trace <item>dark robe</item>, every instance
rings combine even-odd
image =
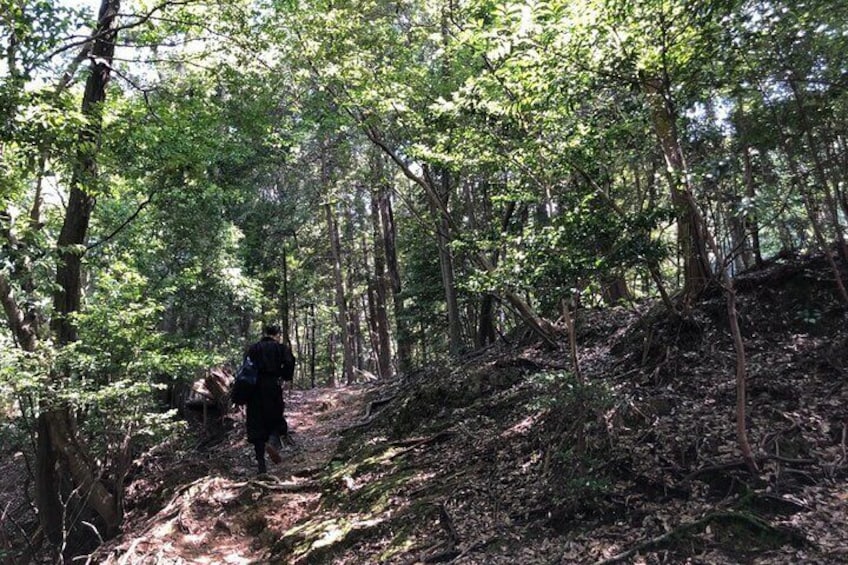
[[[295,359],[288,345],[278,343],[273,339],[266,336],[249,348],[248,355],[259,367],[259,375],[255,389],[246,406],[247,410],[246,423],[248,441],[254,443],[267,441],[270,435],[274,434],[284,437],[286,433],[286,424],[283,414],[284,404],[281,384],[281,380],[292,381]]]

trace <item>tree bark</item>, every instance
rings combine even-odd
[[[102,105],[105,100],[117,35],[115,26],[120,6],[119,0],[102,0],[91,52],[92,68],[86,82],[82,103],[82,113],[88,120],[79,135],[69,197],[64,222],[57,241],[58,257],[52,326],[58,346],[62,346],[77,340],[77,331],[71,316],[80,309],[82,290],[82,255],[97,191],[97,153],[99,149],[102,125]],[[90,457],[76,434],[75,422],[69,408],[51,407],[40,413],[36,468],[36,500],[39,511],[39,519],[49,539],[55,544],[61,543],[62,513],[56,511],[61,505],[57,488],[61,483],[56,464],[59,458],[66,464],[85,504],[90,505],[104,521],[107,535],[115,534],[122,518],[119,497],[101,481],[98,466]]]
[[[374,298],[373,303],[376,335],[377,355],[377,373],[380,378],[388,378],[392,376],[391,355],[391,342],[389,324],[386,305],[387,301],[386,266],[385,251],[380,220],[379,188],[375,188],[371,193],[371,213],[374,256],[373,288]],[[383,183],[378,177],[376,187],[380,187]]]
[[[378,186],[378,202],[380,221],[382,228],[382,246],[385,253],[386,267],[386,272],[388,279],[388,287],[391,292],[396,333],[397,350],[396,350],[398,370],[403,373],[409,370],[412,365],[412,340],[403,302],[401,277],[397,257],[396,230],[389,186],[381,182]]]
[[[282,275],[281,315],[283,327],[282,329],[284,338],[288,343],[290,340],[290,311],[289,302],[288,279],[287,250],[285,241],[282,246],[282,263],[281,267]]]
[[[455,278],[453,253],[450,248],[450,226],[446,218],[441,214],[439,210],[448,210],[451,188],[450,176],[447,170],[442,169],[441,174],[440,190],[438,196],[441,204],[439,208],[432,210],[437,219],[437,242],[442,282],[445,295],[449,334],[449,350],[452,355],[458,355],[462,350],[462,329]]]
[[[29,352],[35,351],[38,342],[36,322],[37,318],[33,312],[24,311],[19,305],[15,298],[11,283],[0,271],[0,299],[10,329],[20,348]]]
[[[667,81],[661,78],[644,78],[643,87],[650,106],[654,131],[659,141],[666,163],[672,202],[675,211],[678,229],[677,236],[679,251],[682,255],[684,280],[683,289],[684,306],[689,305],[706,286],[712,277],[706,250],[706,246],[702,223],[698,220],[699,213],[695,205],[694,194],[677,132],[676,115],[670,97],[670,90]]]
[[[309,307],[309,315],[310,319],[309,328],[309,357],[310,379],[310,386],[313,390],[316,385],[315,379],[316,357],[317,344],[316,341],[316,325],[315,304],[310,302]]]
[[[475,347],[479,349],[495,341],[497,336],[494,319],[494,306],[496,302],[493,294],[485,293],[482,297],[480,305],[478,328],[475,341]]]
[[[353,381],[354,353],[351,346],[351,338],[349,324],[349,317],[342,265],[341,249],[339,232],[334,211],[331,203],[325,203],[324,205],[333,264],[332,268],[335,288],[335,300],[342,347],[343,366],[341,377],[343,382],[349,383]]]

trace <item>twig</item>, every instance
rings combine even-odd
[[[412,448],[439,442],[452,436],[454,431],[450,430],[443,430],[432,436],[421,438],[421,437],[395,441],[389,443],[390,446],[397,447],[407,447]]]
[[[493,542],[496,538],[496,536],[492,536],[488,538],[477,542],[471,545],[460,553],[455,559],[459,559],[463,557],[468,554],[483,548]]]
[[[343,434],[354,429],[362,427],[366,427],[375,421],[380,414],[379,413],[371,416],[359,422],[355,423],[340,430],[339,431],[340,434]]]
[[[746,463],[740,460],[703,467],[692,472],[682,479],[682,483],[687,483],[704,473],[742,468],[746,467]],[[818,461],[814,459],[795,459],[784,457],[777,455],[765,455],[756,458],[759,463],[767,461],[776,461],[781,463],[799,465],[810,465],[814,464]]]
[[[681,525],[657,537],[646,539],[627,550],[609,558],[597,561],[594,565],[608,565],[622,561],[637,553],[647,550],[656,548],[676,537],[681,536],[702,528],[714,521],[742,522],[759,531],[779,531],[792,538],[797,542],[808,543],[807,539],[794,531],[777,528],[757,517],[740,513],[728,512],[713,512],[693,522]]]
[[[449,548],[423,557],[424,558],[420,560],[424,563],[436,563],[453,560],[458,557],[460,553],[457,549],[453,548]]]
[[[104,542],[104,541],[101,535],[98,530],[92,523],[82,520],[81,519],[81,523],[86,526],[93,530],[98,539],[101,546]]]
[[[397,394],[388,397],[370,401],[366,409],[365,416],[366,419],[372,416],[372,410],[382,405],[387,403],[396,398]]]
[[[125,551],[124,556],[120,561],[120,565],[123,565],[130,562],[128,560],[135,556],[135,547],[145,538],[136,538],[130,545],[126,552]]]
[[[151,197],[148,197],[147,199],[140,203],[135,212],[133,213],[111,233],[100,240],[87,246],[86,251],[93,249],[107,242],[113,238],[133,221],[151,201]]]
[[[731,462],[718,464],[697,469],[684,477],[681,482],[684,484],[688,483],[700,475],[703,474],[715,471],[721,471],[741,468],[745,467],[745,463],[740,460]]]
[[[36,532],[33,536],[30,536],[26,530],[13,518],[11,514],[4,516],[13,526],[21,532],[22,537],[25,541],[30,555],[34,558],[37,554],[36,550],[31,541],[32,540],[41,540],[40,535],[42,532],[40,525]]]
[[[318,481],[306,481],[298,483],[278,482],[269,482],[261,480],[255,480],[251,483],[271,491],[294,493],[308,491],[317,490],[318,485]]]
[[[459,541],[459,537],[444,503],[439,503],[439,523],[448,535],[448,542],[453,549]]]

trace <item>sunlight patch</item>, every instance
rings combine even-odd
[[[347,535],[356,530],[368,528],[379,524],[385,520],[382,518],[372,518],[374,519],[359,520],[351,522],[341,522],[333,521],[327,524],[323,534],[319,539],[312,543],[311,548],[313,550],[332,545],[343,540]]]
[[[252,560],[244,557],[241,555],[236,553],[232,553],[224,557],[224,562],[229,564],[238,565],[246,565],[252,562]]]
[[[509,437],[519,435],[526,435],[536,423],[540,414],[538,413],[526,417],[511,427],[505,430],[501,433],[501,437]]]
[[[345,529],[339,524],[335,522],[331,522],[326,528],[322,537],[317,540],[312,544],[312,548],[315,549],[331,545],[344,538],[345,534]]]

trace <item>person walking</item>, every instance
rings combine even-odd
[[[274,463],[278,463],[282,460],[280,452],[282,446],[281,437],[287,437],[287,425],[284,418],[283,381],[292,381],[295,364],[295,358],[289,344],[283,341],[279,326],[275,325],[268,325],[264,329],[262,338],[248,349],[247,355],[258,368],[258,378],[252,394],[246,404],[246,418],[247,440],[253,445],[260,475],[267,472],[265,457],[266,451]]]

